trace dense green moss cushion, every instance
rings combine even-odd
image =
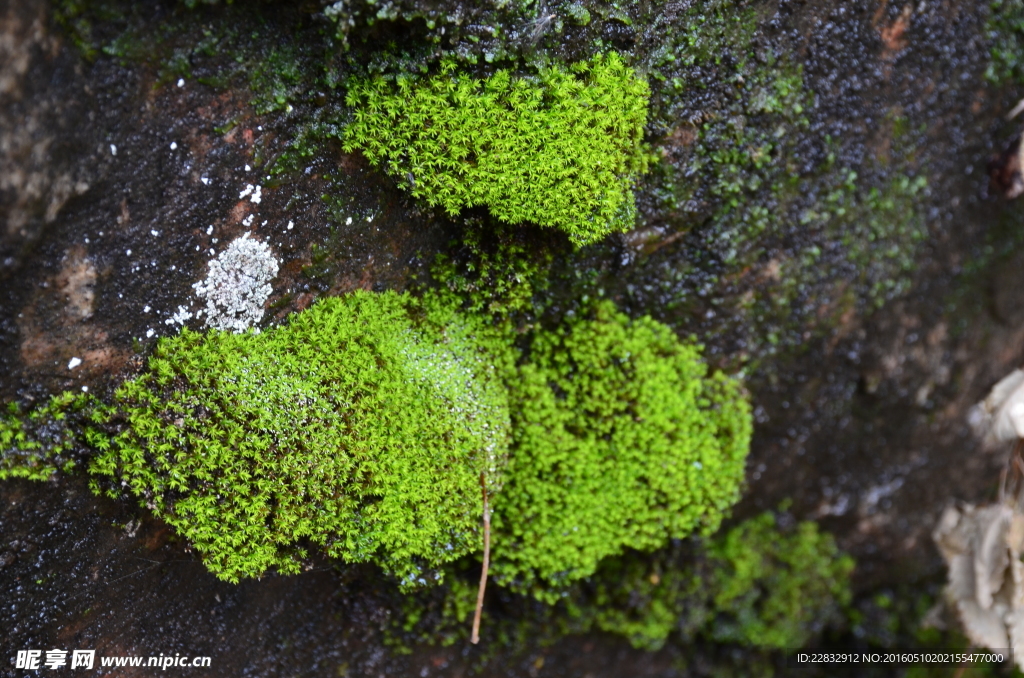
[[[719,374],[709,377],[698,346],[680,341],[669,328],[647,317],[632,322],[606,302],[555,332],[538,334],[511,390],[514,441],[504,490],[496,502],[495,575],[506,583],[540,587],[534,591],[543,597],[546,584],[558,585],[593,574],[600,559],[629,549],[648,550],[658,548],[671,538],[714,531],[728,508],[738,499],[751,432],[750,409],[736,382]]]
[[[125,431],[105,444],[106,449],[92,467],[94,474],[114,476],[192,542],[218,577],[234,581],[275,567],[284,572],[297,571],[305,540],[322,546],[328,554],[350,561],[375,561],[411,584],[419,579],[421,566],[436,566],[478,549],[481,517],[480,472],[496,473],[505,453],[508,430],[507,397],[470,319],[419,306],[404,294],[359,292],[343,298],[323,300],[282,327],[259,334],[195,333],[186,330],[178,337],[161,340],[145,374],[119,388],[112,414],[126,423]]]
[[[554,67],[542,71],[536,79],[514,78],[504,70],[483,81],[455,71],[452,63],[447,63],[442,73],[431,78],[387,80],[382,77],[352,84],[346,98],[356,117],[344,134],[346,151],[361,150],[371,162],[382,167],[415,196],[454,214],[469,206],[487,206],[496,217],[508,223],[530,222],[564,230],[577,245],[596,241],[612,232],[632,228],[635,212],[632,184],[648,167],[642,140],[649,96],[648,85],[614,53],[564,69]]]

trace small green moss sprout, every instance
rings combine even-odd
[[[351,83],[346,102],[354,109],[354,119],[344,132],[345,151],[361,150],[372,163],[381,167],[416,197],[453,215],[468,206],[487,206],[493,215],[507,223],[526,222],[561,229],[578,245],[594,242],[612,232],[628,230],[635,220],[634,179],[646,171],[648,158],[642,139],[649,96],[649,86],[614,53],[577,63],[567,70],[556,67],[542,69],[536,78],[515,77],[502,69],[483,81],[456,70],[453,62],[446,61],[437,75],[427,78],[400,77],[393,81],[380,77]]]
[[[0,480],[11,478],[22,478],[41,481],[49,479],[56,471],[69,471],[76,466],[72,453],[77,443],[76,434],[69,425],[69,419],[85,419],[94,400],[86,394],[67,391],[49,398],[45,404],[25,412],[15,403],[8,404],[6,412],[0,413]]]

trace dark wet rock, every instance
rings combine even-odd
[[[1002,116],[1016,98],[986,83],[985,7],[960,4],[845,6],[838,3],[777,2],[755,5],[759,27],[746,55],[760,64],[792,53],[813,98],[806,127],[779,128],[787,139],[786,176],[797,180],[774,194],[751,193],[780,225],[732,269],[727,259],[729,234],[714,231],[719,200],[707,187],[683,183],[672,200],[650,186],[640,190],[641,228],[581,253],[558,252],[566,268],[637,314],[650,313],[705,342],[712,363],[748,367],[758,424],[748,468],[749,489],[734,514],[743,519],[791,497],[795,516],[818,519],[858,558],[857,583],[862,599],[899,586],[934,593],[942,582],[942,562],[928,535],[951,498],[981,503],[994,496],[1002,457],[982,449],[967,425],[968,409],[1024,358],[1024,283],[1019,247],[1020,209],[988,197],[984,167],[995,149],[1011,148],[996,167],[995,188],[1009,194],[1018,178],[1015,130]],[[459,233],[460,226],[417,206],[361,158],[331,147],[285,183],[258,170],[293,132],[294,119],[280,112],[256,113],[247,88],[161,78],[156,67],[105,57],[83,60],[44,2],[13,0],[0,13],[0,399],[28,401],[68,388],[101,392],[136,371],[158,337],[177,330],[176,312],[201,307],[192,285],[206,277],[208,261],[244,232],[268,244],[281,265],[263,322],[277,322],[320,297],[357,289],[402,289],[421,265]],[[406,659],[387,648],[380,630],[395,602],[390,585],[372,572],[323,564],[297,577],[270,577],[233,586],[216,581],[172,533],[137,507],[95,498],[79,476],[46,483],[10,482],[0,485],[0,635],[17,648],[92,647],[110,654],[210,654],[218,675],[463,675],[477,658],[469,648],[422,648]],[[817,183],[828,165],[865,168],[863,192],[886,189],[896,175],[913,169],[930,180],[922,206],[927,236],[916,248],[909,292],[866,302],[851,291],[863,268],[886,252],[851,260],[841,232],[828,237],[800,217],[835,188]],[[656,98],[650,137],[658,153],[677,169],[692,165],[701,129],[727,117],[730,134],[757,127],[720,84],[728,64],[702,65],[694,75],[685,64],[665,67],[669,79],[688,75],[709,85],[680,99]],[[488,675],[678,675],[679,647],[647,655],[607,637],[582,637],[490,662]],[[647,51],[691,4],[670,2],[650,25],[607,18],[592,30],[616,49]],[[525,40],[527,52],[561,40],[569,56],[590,50],[591,29],[566,23],[564,41],[554,32]],[[780,289],[788,274],[806,274],[806,285],[786,297]],[[711,673],[711,658],[690,656],[690,674]],[[154,23],[178,11],[174,3],[155,3]],[[335,190],[344,204],[334,210],[320,197]],[[814,246],[821,256],[802,266],[800,256]],[[260,202],[242,193],[260,185]],[[300,105],[325,106],[323,94]],[[778,348],[766,338],[781,328]],[[368,35],[387,34],[382,21]],[[724,134],[721,149],[737,143]]]

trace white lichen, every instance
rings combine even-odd
[[[279,263],[266,243],[249,238],[248,233],[233,241],[216,259],[209,262],[209,273],[204,281],[193,285],[197,295],[206,299],[206,326],[216,329],[243,332],[260,321],[264,313],[264,305],[272,290],[271,282],[278,272]]]

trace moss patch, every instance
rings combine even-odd
[[[855,563],[850,557],[839,552],[831,535],[819,531],[816,523],[808,521],[786,528],[780,527],[773,513],[767,512],[743,522],[688,553],[676,547],[648,560],[631,557],[612,559],[602,565],[595,591],[595,622],[601,629],[626,636],[636,648],[657,649],[676,631],[684,638],[705,637],[721,643],[731,643],[768,650],[803,647],[829,624],[840,625],[851,599],[849,578]]]
[[[561,596],[544,603],[534,597],[500,587],[492,588],[483,626],[486,644],[507,648],[531,638],[542,638],[541,644],[552,644],[568,634],[588,633],[596,629],[624,637],[637,649],[657,651],[673,638],[685,646],[741,646],[755,649],[764,660],[773,650],[803,647],[827,628],[841,629],[848,620],[853,559],[837,550],[834,539],[809,521],[784,525],[774,514],[765,512],[711,538],[676,541],[653,554],[631,551],[603,560],[593,575],[566,588]],[[412,641],[454,643],[466,638],[474,604],[473,568],[452,570],[441,588],[414,593],[402,606],[402,616],[396,619],[393,642]]]
[[[446,286],[417,298],[402,294],[362,292],[323,301],[262,334],[183,333],[160,341],[145,373],[124,383],[95,419],[105,431],[91,438],[100,453],[89,469],[112,497],[127,490],[192,541],[214,574],[232,581],[267,571],[297,572],[311,544],[347,562],[375,562],[407,584],[430,582],[428,571],[480,550],[480,473],[486,474],[495,512],[493,556],[495,578],[548,601],[571,583],[592,574],[602,559],[629,549],[652,550],[692,532],[711,533],[738,495],[751,429],[749,406],[737,382],[718,374],[709,377],[697,345],[681,341],[666,327],[646,317],[632,322],[609,302],[583,305],[587,312],[550,330],[508,321],[510,314],[523,314],[529,299],[508,276],[531,276],[529,268],[500,257],[469,272],[442,261],[438,270]],[[492,280],[491,303],[466,287]]]
[[[413,195],[454,215],[466,207],[487,206],[496,217],[507,223],[531,222],[564,230],[576,244],[585,244],[633,226],[635,211],[632,182],[646,170],[647,159],[641,140],[649,92],[646,84],[613,53],[566,69],[542,69],[536,79],[516,78],[502,70],[483,81],[458,72],[452,62],[445,62],[439,75],[424,79],[400,78],[393,82],[381,77],[351,84],[346,101],[354,110],[355,121],[344,131],[345,150],[361,150],[371,162],[383,168]]]
[[[90,469],[93,474],[118,480],[195,545],[214,574],[231,581],[262,574],[269,567],[296,573],[310,541],[328,554],[352,562],[376,562],[408,583],[425,583],[422,567],[433,568],[480,548],[480,472],[497,474],[505,453],[508,419],[505,395],[495,379],[494,357],[481,353],[484,342],[469,319],[445,317],[443,309],[420,306],[404,295],[360,293],[320,302],[284,326],[260,334],[184,333],[159,343],[147,373],[119,387],[109,417],[125,429],[111,439]],[[108,492],[116,497],[121,489],[115,484]]]
[[[47,480],[58,471],[70,471],[77,465],[73,453],[80,444],[78,427],[83,423],[94,404],[93,398],[81,393],[65,392],[53,397],[43,405],[25,412],[15,403],[9,404],[5,413],[0,413],[0,480],[11,478],[24,478],[34,480]]]
[[[495,577],[546,598],[558,595],[547,590],[593,574],[600,559],[627,549],[652,550],[692,532],[712,533],[726,511],[738,498],[751,431],[750,410],[736,383],[720,375],[708,376],[697,346],[680,342],[668,328],[646,317],[632,322],[606,301],[554,332],[537,334],[511,388],[513,420],[513,451],[504,492],[495,500]]]
[[[734,528],[717,541],[712,550],[713,557],[719,562],[714,575],[714,607],[718,615],[712,635],[718,640],[731,641],[758,647],[780,649],[801,647],[828,622],[840,618],[840,609],[850,603],[849,578],[854,566],[852,558],[840,554],[831,535],[819,532],[816,523],[806,521],[787,534],[780,534],[773,514],[765,513]]]

